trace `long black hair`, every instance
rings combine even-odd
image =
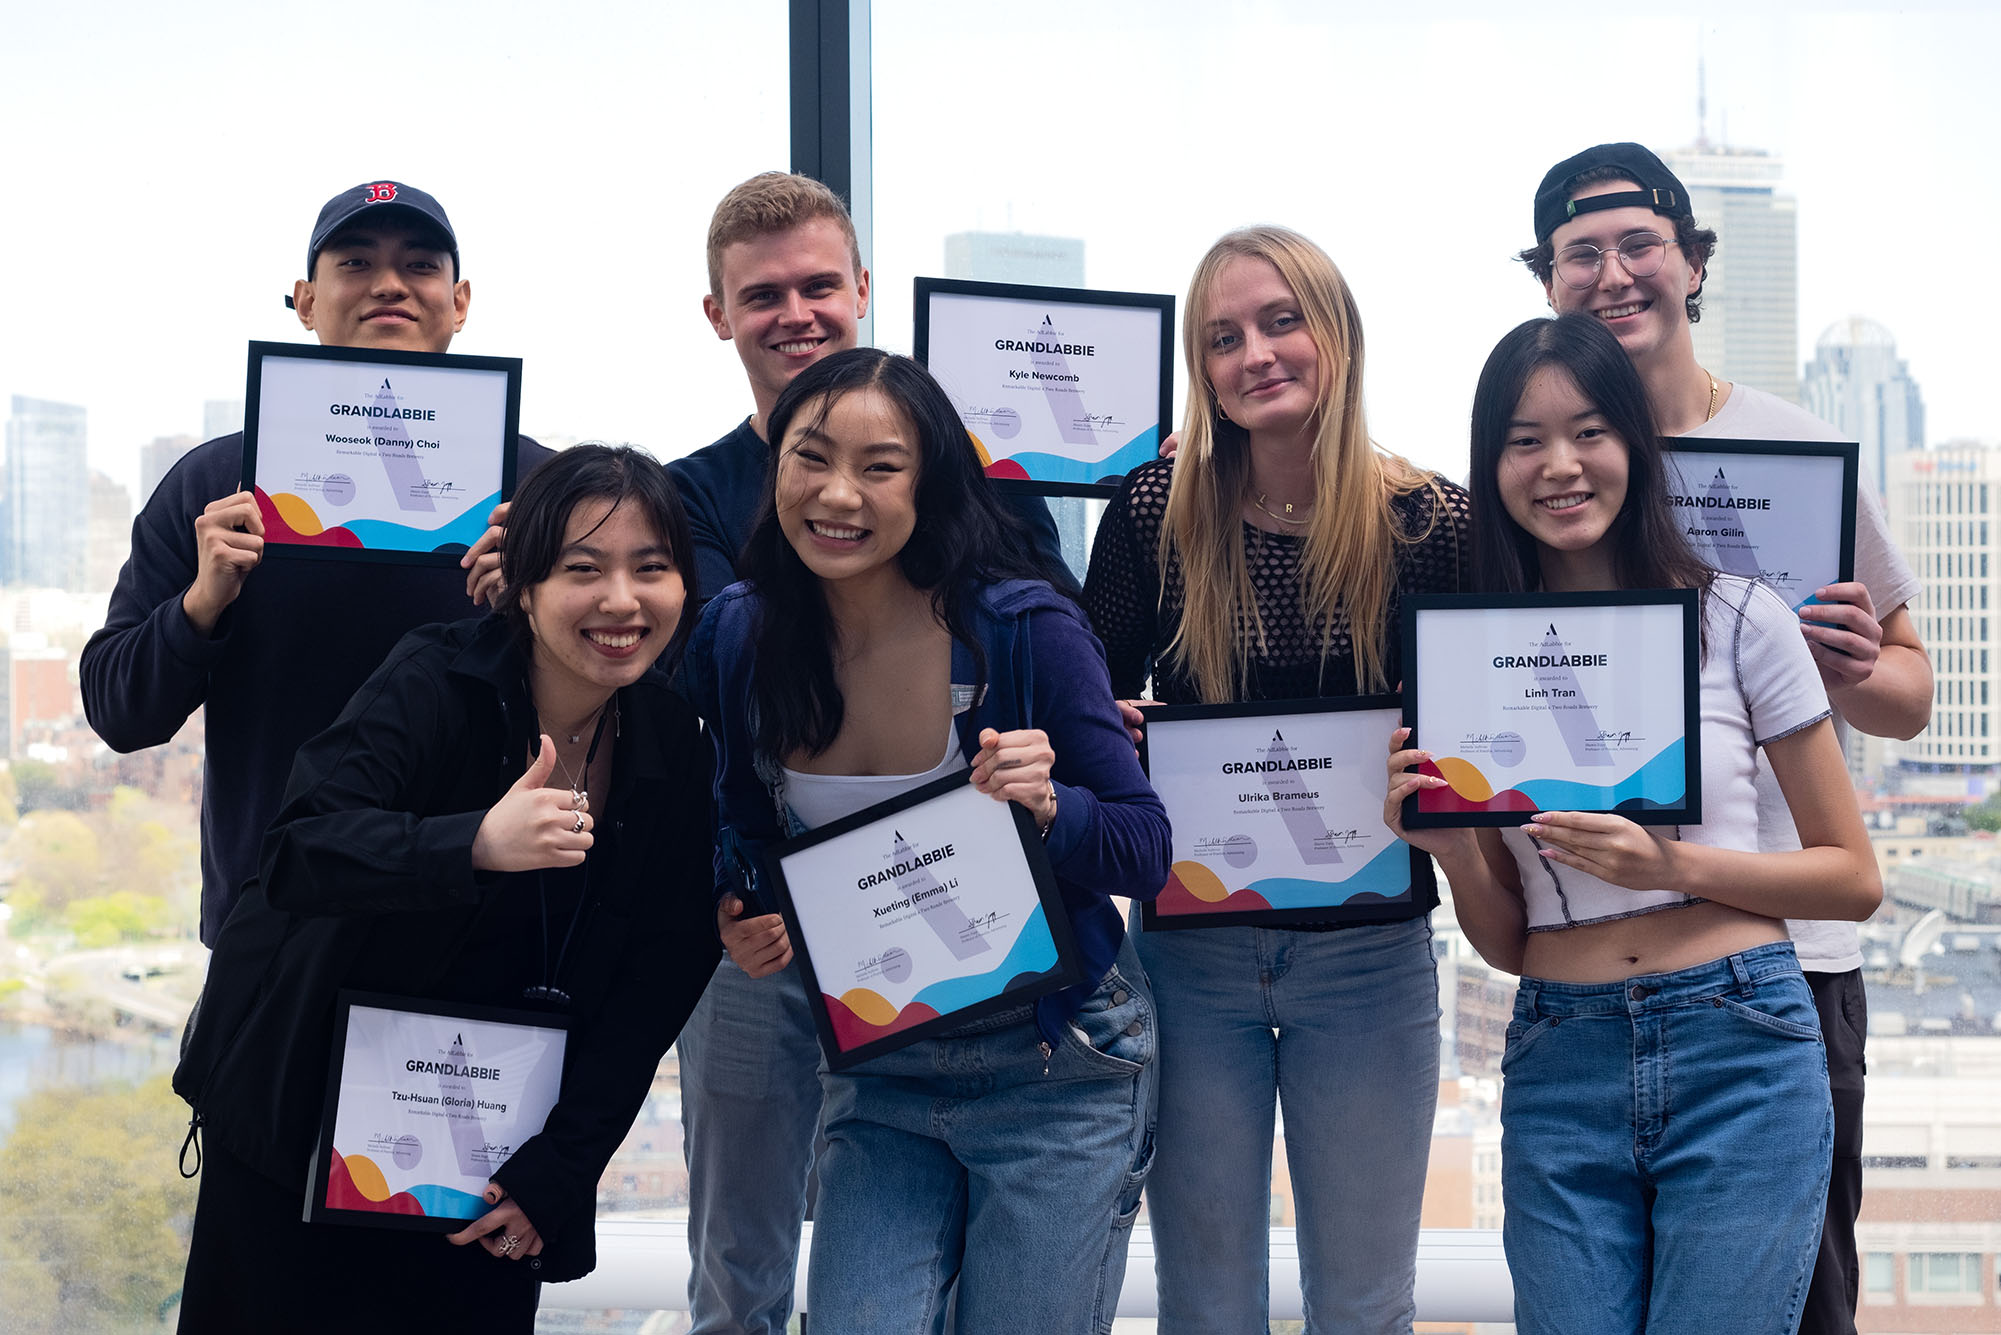
[[[510,508],[501,550],[504,585],[493,606],[525,640],[532,636],[521,594],[550,577],[565,546],[568,523],[577,506],[588,501],[609,501],[613,509],[634,505],[667,545],[669,558],[686,587],[684,610],[658,662],[671,669],[696,619],[686,610],[698,606],[697,567],[689,522],[669,474],[655,458],[633,446],[583,443],[561,451],[539,464],[519,486]]]
[[[744,547],[739,570],[755,587],[763,604],[755,633],[752,684],[758,750],[779,758],[802,748],[815,755],[830,746],[840,731],[845,707],[835,679],[832,650],[833,628],[821,581],[808,569],[781,530],[774,503],[777,470],[794,427],[816,428],[839,399],[863,390],[880,392],[907,418],[916,435],[915,528],[895,559],[908,583],[929,594],[934,613],[954,639],[971,650],[983,683],[986,661],[968,619],[976,586],[1013,577],[1060,582],[1035,553],[1024,525],[1003,508],[949,397],[919,362],[875,349],[858,348],[831,355],[802,371],[779,396],[766,427],[773,446],[762,511]]]
[[[1715,572],[1695,554],[1670,512],[1663,450],[1642,379],[1614,335],[1592,315],[1570,314],[1529,320],[1503,336],[1490,355],[1478,380],[1472,413],[1469,488],[1471,496],[1474,563],[1490,592],[1522,592],[1539,590],[1542,582],[1538,544],[1508,514],[1500,496],[1498,475],[1520,401],[1532,376],[1546,367],[1563,371],[1627,447],[1628,474],[1625,501],[1611,528],[1615,577],[1625,589],[1692,588],[1705,593]]]

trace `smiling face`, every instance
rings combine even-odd
[[[815,218],[789,228],[731,244],[722,251],[720,292],[704,297],[704,310],[719,338],[734,342],[752,386],[760,429],[780,393],[797,373],[826,355],[855,346],[858,321],[867,313],[868,272],[856,270],[846,231],[832,218]]]
[[[1317,409],[1321,360],[1293,292],[1272,262],[1239,254],[1218,269],[1203,312],[1203,365],[1219,407],[1230,420],[1255,435],[1298,436],[1308,430]]]
[[[891,575],[902,578],[894,562],[915,529],[919,452],[917,432],[905,413],[879,388],[861,388],[831,402],[805,402],[794,416],[780,449],[774,501],[780,529],[808,569],[825,581],[854,582]]]
[[[1632,206],[1580,214],[1556,229],[1550,240],[1557,255],[1570,245],[1588,244],[1605,251],[1595,283],[1583,289],[1572,288],[1554,275],[1544,285],[1552,307],[1560,314],[1581,312],[1593,315],[1614,333],[1631,359],[1643,366],[1658,355],[1684,348],[1693,356],[1685,299],[1701,289],[1702,271],[1674,241],[1675,221],[1644,207]],[[1646,231],[1668,239],[1661,267],[1648,277],[1634,277],[1614,251],[1625,238]],[[1630,181],[1612,180],[1578,187],[1575,199],[1638,189]]]
[[[300,323],[327,345],[443,353],[465,321],[470,295],[469,282],[456,279],[452,254],[429,225],[394,213],[370,218],[337,234],[318,252],[312,280],[295,284],[294,301]]]
[[[653,664],[673,637],[685,601],[685,586],[665,542],[636,503],[614,504],[609,498],[588,498],[573,507],[555,565],[548,577],[522,590],[519,603],[532,632],[531,679],[537,707],[552,718],[573,718],[589,712],[619,687],[636,682]]]
[[[1626,501],[1629,469],[1628,448],[1564,369],[1546,365],[1530,377],[1509,424],[1507,443],[1498,460],[1497,484],[1507,514],[1540,545],[1545,582],[1550,587],[1604,587],[1563,576],[1589,570],[1611,572],[1613,545],[1607,538]]]

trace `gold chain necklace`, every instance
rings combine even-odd
[[[1709,392],[1708,408],[1705,418],[1705,423],[1714,419],[1717,411],[1719,386],[1713,374],[1704,369],[1704,373],[1708,380]]]
[[[1284,514],[1273,512],[1266,504],[1266,494],[1261,492],[1256,497],[1254,502],[1255,508],[1277,522],[1297,527],[1310,523],[1310,515],[1298,518],[1293,518],[1294,504],[1284,503]]]

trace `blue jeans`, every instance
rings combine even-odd
[[[948,1292],[956,1279],[954,1335],[1083,1335],[1109,1331],[1123,1280],[1126,1248],[1151,1155],[1150,1114],[1155,1066],[1155,1019],[1145,980],[1129,945],[1047,1057],[1030,1009],[1023,1007],[896,1050],[843,1072],[826,1072],[825,1150],[810,1267],[809,1319],[813,1335],[920,1335],[944,1330]]]
[[[782,1335],[792,1308],[795,1272],[822,1100],[818,1073],[820,1052],[806,993],[796,964],[769,978],[752,980],[725,956],[678,1040],[685,1156],[691,1185],[689,1218],[691,1335]]]
[[[1163,1037],[1157,1162],[1146,1194],[1156,1255],[1162,1335],[1263,1331],[1268,1328],[1272,1158],[1276,1107],[1282,1102],[1308,1332],[1408,1332],[1414,1317],[1415,1256],[1437,1094],[1440,1042],[1436,973],[1428,920],[1313,932],[1235,926],[1141,933],[1137,947],[1154,983]]]
[[[1502,1149],[1504,1236],[1521,1334],[1788,1335],[1795,1329],[1818,1245],[1832,1148],[1832,1114],[1817,1012],[1790,943],[1781,941],[1680,971],[1584,985],[1523,978],[1503,1058]]]

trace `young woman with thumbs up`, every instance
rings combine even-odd
[[[692,712],[652,667],[685,639],[681,611],[694,590],[688,525],[664,469],[631,449],[585,445],[558,454],[520,487],[502,555],[507,589],[488,618],[413,631],[295,764],[283,807],[264,843],[260,873],[223,929],[175,1082],[205,1134],[205,1161],[182,1303],[183,1329],[350,1330],[384,1322],[389,1327],[531,1331],[540,1281],[578,1277],[593,1268],[596,1185],[715,963],[707,789],[709,751]],[[569,1028],[563,1083],[547,1122],[492,1171],[483,1215],[446,1239],[405,1231],[300,1222],[320,1122],[339,990],[560,1014]]]

